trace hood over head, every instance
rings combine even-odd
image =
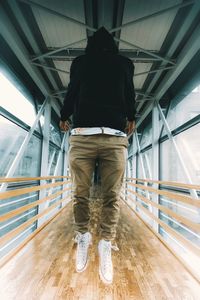
[[[86,54],[92,55],[95,54],[101,54],[106,53],[117,54],[118,52],[118,50],[117,45],[116,45],[112,35],[103,27],[102,27],[96,31],[92,36],[88,38],[88,42],[85,50]]]

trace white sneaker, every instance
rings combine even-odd
[[[102,239],[103,240],[100,240],[98,247],[100,263],[99,261],[99,274],[102,281],[106,284],[111,284],[113,280],[113,267],[111,255],[111,250],[112,248],[111,241],[107,241]]]
[[[77,244],[76,261],[76,271],[78,272],[82,272],[87,268],[88,258],[88,250],[89,246],[91,243],[92,236],[91,235],[89,232],[83,233],[85,234],[78,233],[75,239],[75,243],[76,241],[78,245]]]

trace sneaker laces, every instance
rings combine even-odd
[[[81,256],[82,259],[84,259],[83,255],[81,254],[86,253],[87,249],[89,245],[89,234],[86,235],[86,234],[77,233],[76,237],[74,239],[75,243],[77,243],[79,248],[78,254],[79,260]]]
[[[111,249],[115,251],[119,251],[119,249],[117,245],[111,245]]]
[[[112,250],[117,251],[120,249],[115,245],[111,245],[111,243],[109,242],[104,242],[103,245],[102,258],[102,262],[103,262],[102,266],[105,272],[105,270],[111,270],[112,266],[111,251]]]

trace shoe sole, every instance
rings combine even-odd
[[[112,284],[113,280],[110,281],[106,280],[101,271],[100,262],[100,251],[98,247],[99,257],[99,274],[100,278],[104,284],[108,284],[106,285]]]
[[[79,270],[76,268],[76,272],[81,273],[86,270],[86,269],[88,265],[89,258],[88,257],[85,265],[83,269]]]
[[[101,271],[100,265],[99,267],[99,274],[100,278],[103,283],[109,285],[110,283],[111,285],[113,281],[107,281],[103,275]]]

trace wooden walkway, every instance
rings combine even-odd
[[[91,201],[93,216],[91,222],[91,231],[93,235],[93,244],[90,250],[90,261],[87,270],[82,273],[76,273],[74,265],[75,263],[75,254],[76,246],[73,240],[72,217],[72,205],[71,203],[44,229],[30,242],[11,260],[0,270],[0,299],[3,300],[55,300],[59,299],[68,300],[78,299],[85,300],[107,300],[112,299],[116,300],[121,299],[127,300],[132,299],[139,300],[143,299],[148,300],[200,300],[200,286],[165,247],[153,234],[135,215],[131,210],[122,203],[117,242],[120,251],[113,253],[114,273],[114,283],[110,286],[106,286],[100,281],[98,273],[98,264],[97,245],[99,237],[97,233],[98,229],[97,223],[99,214],[99,205],[100,201]]]

